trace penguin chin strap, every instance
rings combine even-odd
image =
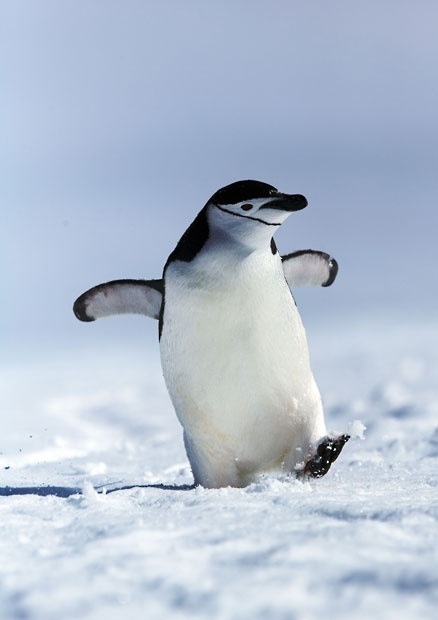
[[[218,208],[221,211],[230,215],[247,219],[261,223],[268,226],[273,226],[277,227],[281,226],[282,223],[272,222],[268,222],[260,218],[254,217],[255,216],[244,215],[230,210],[220,206],[218,204],[214,204],[214,206]]]
[[[329,470],[333,462],[337,459],[346,443],[350,439],[350,435],[343,434],[335,437],[324,437],[319,443],[317,447],[316,452],[304,465],[303,468],[297,471],[297,477],[300,478],[310,477],[317,478],[324,476]]]

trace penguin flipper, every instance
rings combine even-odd
[[[289,287],[298,286],[319,286],[328,287],[333,283],[337,275],[338,269],[338,264],[335,259],[325,252],[312,250],[303,250],[288,254],[281,257],[284,274]]]
[[[122,279],[100,284],[83,293],[74,303],[73,308],[74,313],[79,320],[87,322],[93,321],[99,318],[120,314],[142,314],[155,319],[159,318],[163,295],[163,279],[150,280]]]

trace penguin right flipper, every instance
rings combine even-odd
[[[334,281],[338,272],[338,264],[335,259],[325,252],[312,250],[301,250],[281,257],[284,274],[289,287],[298,286],[320,286],[327,287],[331,285]]]
[[[159,318],[163,295],[163,280],[159,279],[153,280],[145,280],[125,279],[112,281],[95,286],[84,293],[74,302],[73,309],[74,313],[79,320],[87,322],[93,321],[99,318],[120,314],[142,314],[155,319]]]

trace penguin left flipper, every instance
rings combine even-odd
[[[306,476],[318,478],[324,476],[329,470],[332,464],[339,456],[346,442],[350,439],[350,435],[344,434],[334,437],[326,436],[319,443],[317,447],[316,452],[305,464],[302,470],[298,474],[299,477],[306,477]]]
[[[162,279],[150,280],[122,279],[100,284],[83,293],[74,303],[73,308],[74,313],[79,320],[89,322],[108,316],[120,314],[142,314],[155,319],[159,318],[163,295],[163,283]]]
[[[289,287],[298,286],[318,286],[329,287],[334,281],[338,272],[338,264],[335,259],[325,252],[312,250],[303,250],[288,254],[281,257],[284,274]]]

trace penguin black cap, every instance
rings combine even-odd
[[[289,211],[300,210],[307,206],[307,200],[303,195],[299,194],[290,195],[279,192],[274,186],[260,181],[252,180],[243,180],[235,182],[220,189],[208,200],[207,204],[213,204],[228,205],[235,204],[249,200],[260,199],[265,198],[269,200],[268,204],[269,208],[277,208]]]

